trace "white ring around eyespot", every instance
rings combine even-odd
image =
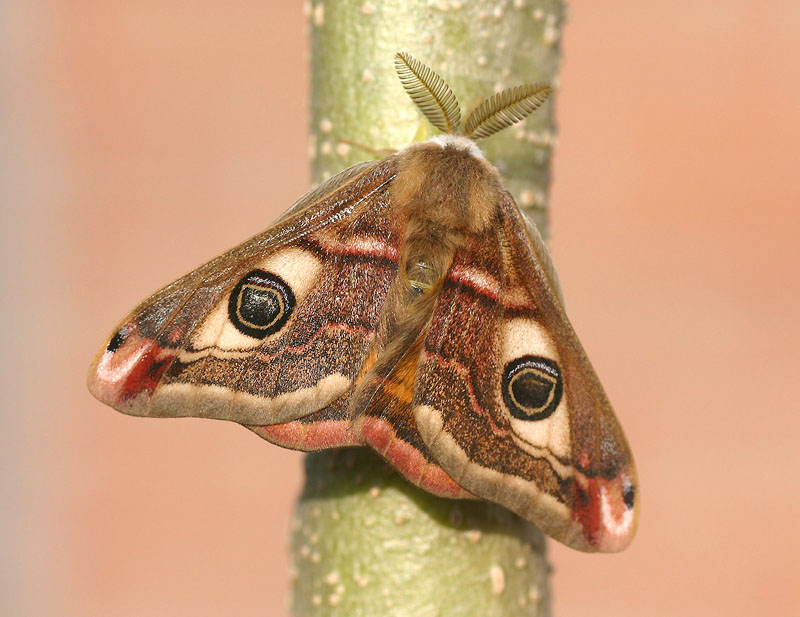
[[[514,417],[501,401],[502,408],[510,423],[520,448],[529,450],[533,454],[540,454],[542,449],[548,450],[559,458],[569,458],[571,445],[569,422],[569,412],[565,395],[561,400],[551,415],[540,420],[524,420]],[[546,358],[559,364],[559,357],[554,344],[546,329],[533,319],[525,318],[509,319],[503,324],[501,366],[505,367],[509,362],[528,355]]]
[[[191,344],[194,349],[227,352],[233,352],[251,349],[262,345],[271,338],[282,335],[280,330],[264,339],[259,339],[243,334],[230,322],[228,312],[228,296],[226,295],[209,314],[203,323],[192,336]],[[277,275],[290,287],[295,297],[295,304],[298,305],[306,296],[317,279],[322,266],[321,262],[311,252],[294,247],[278,251],[252,267]],[[181,358],[185,361],[191,359],[182,354]],[[209,351],[195,353],[207,355]]]

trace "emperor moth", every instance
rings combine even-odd
[[[460,133],[461,113],[451,89],[434,71],[402,52],[394,60],[403,85],[422,112],[443,134],[375,161],[352,166],[302,197],[270,228],[170,284],[144,301],[116,328],[90,367],[89,390],[101,401],[130,415],[157,417],[197,416],[237,421],[272,443],[305,451],[369,445],[410,482],[433,494],[454,498],[483,498],[509,508],[564,544],[583,551],[617,551],[627,547],[635,532],[639,504],[636,472],[628,444],[601,385],[565,313],[557,276],[544,240],[503,186],[498,170],[488,162],[474,141],[516,123],[540,106],[550,92],[546,85],[525,85],[492,95],[468,116]]]

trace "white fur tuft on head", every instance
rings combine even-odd
[[[479,159],[486,160],[484,154],[473,140],[465,136],[450,134],[441,134],[429,140],[429,143],[434,143],[443,148],[450,147],[466,151],[474,157]]]

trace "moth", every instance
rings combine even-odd
[[[550,92],[546,85],[526,85],[506,90],[483,101],[461,125],[460,108],[450,88],[434,71],[403,52],[394,57],[401,83],[422,112],[442,134],[378,160],[352,166],[302,197],[270,228],[170,284],[144,301],[116,328],[90,367],[89,388],[94,396],[125,414],[154,417],[194,416],[235,421],[277,445],[305,451],[369,445],[410,482],[436,495],[453,498],[482,498],[507,507],[565,545],[584,551],[617,551],[627,547],[635,532],[638,509],[637,477],[629,447],[601,385],[565,313],[557,276],[543,239],[503,186],[499,171],[487,161],[475,142],[519,121],[540,106]]]

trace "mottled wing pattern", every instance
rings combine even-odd
[[[141,304],[117,329],[92,366],[88,384],[95,397],[128,414],[147,416],[193,416],[226,419],[255,426],[292,422],[307,415],[335,423],[328,435],[284,432],[282,437],[295,447],[313,446],[322,439],[326,447],[354,442],[343,421],[348,406],[338,399],[347,395],[370,347],[389,285],[396,274],[403,224],[392,216],[387,189],[395,169],[391,158],[364,167],[356,173],[345,171],[299,205],[273,227],[169,285]]]
[[[472,498],[471,494],[453,480],[432,457],[418,430],[412,407],[414,387],[425,332],[384,372],[371,372],[365,377],[372,382],[363,384],[361,388],[368,390],[366,399],[359,400],[354,409],[354,430],[361,439],[396,468],[408,481],[435,495],[452,498]]]
[[[599,382],[562,308],[552,274],[547,272],[544,244],[533,240],[513,199],[507,195],[498,209],[499,220],[490,227],[495,237],[469,237],[464,247],[457,252],[435,308],[417,372],[413,402],[414,415],[423,440],[434,460],[460,485],[473,494],[505,506],[539,525],[546,533],[572,547],[586,551],[613,551],[623,549],[633,536],[638,508],[635,497],[636,475],[628,446]]]
[[[413,291],[406,272],[395,278],[388,294],[386,305],[373,345],[351,400],[353,432],[396,468],[408,481],[435,495],[453,498],[466,498],[473,497],[453,480],[431,456],[416,425],[412,405],[416,376],[430,316],[436,301],[435,289],[426,295]],[[401,261],[401,268],[406,269],[406,261]],[[409,251],[407,237],[404,251]]]

